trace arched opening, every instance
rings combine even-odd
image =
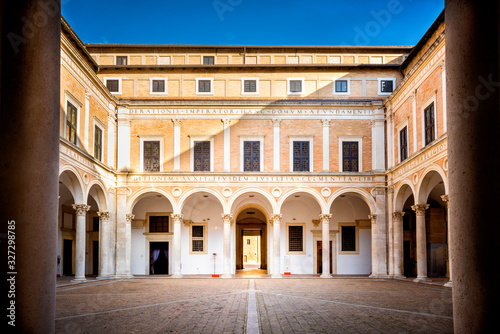
[[[332,273],[340,275],[369,275],[372,271],[372,239],[371,220],[368,218],[371,213],[370,207],[367,203],[365,198],[360,194],[352,192],[345,192],[340,194],[335,198],[330,207],[330,212],[332,216],[330,221],[331,241],[334,244],[332,248]]]
[[[110,252],[110,250],[101,250],[100,247],[101,230],[100,219],[98,213],[99,211],[103,212],[107,210],[106,196],[105,196],[103,188],[98,184],[93,184],[89,190],[87,198],[87,203],[90,207],[87,213],[86,228],[87,233],[86,236],[86,275],[98,276],[100,272],[100,252],[103,251]]]
[[[405,184],[400,189],[396,197],[396,211],[405,213],[402,218],[403,236],[403,275],[407,277],[417,277],[417,270],[416,263],[417,257],[416,226],[416,216],[415,211],[411,209],[415,204],[413,192],[409,185]]]
[[[172,234],[173,228],[170,215],[173,211],[173,205],[164,195],[158,192],[151,191],[141,195],[136,199],[131,211],[134,216],[131,225],[131,273],[134,275],[167,275],[172,273],[172,262],[170,254],[172,254]]]

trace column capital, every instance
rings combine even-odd
[[[425,215],[425,211],[429,208],[429,204],[417,204],[412,206],[411,207],[414,212],[415,210],[415,212],[417,216],[421,216]]]
[[[100,221],[109,221],[110,219],[110,212],[97,212],[98,215],[100,219]]]
[[[131,223],[132,221],[135,217],[135,215],[133,214],[126,214],[126,219],[127,223]]]
[[[183,121],[179,118],[173,118],[172,120],[174,127],[176,126],[180,126],[182,122]]]
[[[275,127],[279,127],[281,122],[281,119],[275,118],[273,120],[272,118],[273,126]]]
[[[323,127],[328,127],[330,123],[330,119],[321,119]]]
[[[222,124],[223,122],[224,127],[230,126],[231,122],[231,119],[229,118],[224,118],[222,119],[221,120]]]
[[[276,221],[276,223],[280,223],[280,222],[282,218],[282,214],[273,214],[270,216],[271,224],[274,224]]]
[[[332,214],[320,214],[319,217],[322,223],[324,224],[329,223],[329,221],[332,216]]]
[[[405,213],[406,212],[394,212],[392,213],[393,221],[399,221],[397,222],[401,221]]]
[[[172,214],[170,215],[174,222],[175,223],[179,223],[179,224],[183,222],[183,215],[181,214]]]
[[[225,213],[221,214],[222,220],[223,218],[223,223],[226,224],[232,224],[233,220],[233,215],[231,214],[223,214]]]
[[[449,194],[444,194],[446,195],[442,195],[441,198],[443,202],[448,203],[449,201]]]
[[[375,224],[377,219],[377,215],[375,214],[371,214],[369,215],[368,216],[368,217],[371,221],[372,224]]]
[[[85,215],[86,213],[90,208],[90,206],[86,204],[72,204],[72,208],[76,211],[76,215]]]

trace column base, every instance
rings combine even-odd
[[[369,278],[392,278],[392,276],[385,274],[373,274],[369,275]]]
[[[182,275],[179,273],[175,273],[170,277],[173,278],[182,278]]]
[[[322,274],[321,273],[320,278],[332,278],[332,275],[330,274]]]
[[[414,279],[413,278],[413,282],[427,282],[432,281],[427,277],[418,277]]]
[[[452,281],[448,281],[448,282],[443,285],[446,287],[452,287]]]
[[[220,277],[223,278],[232,278],[232,275],[230,274],[224,274]]]
[[[106,275],[104,276],[100,276],[96,277],[96,280],[103,280],[114,279],[114,277],[110,275]]]
[[[273,274],[272,273],[271,278],[282,278],[282,275],[280,274]]]
[[[117,274],[113,276],[113,278],[118,279],[122,279],[133,278],[134,276],[130,274]]]
[[[70,281],[72,283],[82,283],[90,281],[85,277],[78,277],[80,278],[75,278]]]
[[[403,275],[402,275],[393,275],[392,278],[395,279],[403,279],[407,277]]]

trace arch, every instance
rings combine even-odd
[[[346,194],[354,194],[363,199],[368,206],[372,214],[376,212],[376,203],[372,196],[367,191],[357,188],[348,187],[346,188],[342,188],[334,192],[328,201],[326,208],[328,210],[323,213],[329,213],[334,201],[340,196]]]
[[[70,165],[67,164],[60,166],[59,176],[59,180],[66,186],[71,193],[76,204],[84,204],[87,202],[84,196],[83,188],[83,181],[77,169]],[[63,177],[65,174],[68,178]]]
[[[245,210],[250,208],[254,208],[262,212],[266,218],[266,224],[270,222],[270,213],[262,206],[258,204],[252,203],[248,203],[241,206],[234,212],[233,217],[233,218],[236,223],[236,220],[239,214]]]
[[[395,196],[394,197],[394,202],[393,204],[394,208],[393,212],[398,211],[399,212],[403,210],[403,207],[407,199],[412,195],[413,195],[414,199],[415,202],[416,198],[416,192],[414,186],[410,181],[411,180],[404,179],[398,186],[394,191]],[[406,187],[410,189],[411,193],[412,194],[409,194],[405,191],[402,190]],[[404,195],[407,194],[407,196]]]
[[[416,188],[417,189],[415,198],[418,199],[418,203],[426,203],[429,195],[433,188],[434,188],[435,184],[431,186],[430,182],[433,174],[437,173],[440,177],[442,181],[444,186],[444,191],[446,195],[448,192],[448,180],[445,172],[442,167],[435,163],[434,163],[423,170],[421,179],[420,178]]]
[[[127,206],[127,213],[131,213],[134,207],[141,198],[143,194],[144,195],[150,193],[156,193],[162,195],[168,199],[171,204],[175,214],[176,212],[177,214],[175,205],[176,203],[175,198],[168,192],[162,189],[156,188],[144,188],[134,192],[128,201]]]
[[[205,192],[211,194],[218,199],[221,206],[222,206],[224,214],[225,213],[229,213],[228,209],[227,208],[227,203],[221,194],[215,190],[210,188],[194,188],[189,190],[182,194],[177,203],[177,204],[174,208],[174,213],[182,213],[183,207],[185,203],[190,196],[195,194],[198,193]]]
[[[266,212],[269,214],[275,213],[276,211],[276,201],[274,197],[268,192],[262,189],[251,187],[253,188],[243,188],[236,191],[230,198],[228,202],[228,206],[227,206],[230,211],[233,211],[233,206],[235,203],[237,199],[246,194],[251,193],[257,193],[263,196],[267,201],[271,208],[271,212]],[[267,209],[264,210],[268,211]]]
[[[306,193],[311,195],[316,201],[320,208],[321,212],[325,212],[326,204],[325,200],[323,198],[320,193],[311,188],[302,187],[298,187],[288,191],[280,197],[276,207],[277,211],[276,213],[280,213],[283,203],[291,196],[297,193]]]
[[[85,199],[89,196],[93,197],[97,204],[98,205],[99,211],[104,211],[108,210],[108,201],[105,190],[106,188],[103,183],[99,180],[96,179],[88,184]],[[95,186],[95,194],[92,194],[92,190]]]

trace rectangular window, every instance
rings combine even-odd
[[[149,232],[154,233],[168,233],[169,231],[169,216],[149,216]]]
[[[77,141],[77,109],[74,105],[69,102],[67,104],[66,133],[66,139],[76,145]]]
[[[341,226],[341,251],[344,252],[356,252],[356,226]]]
[[[247,93],[253,93],[257,92],[257,81],[255,80],[244,80],[244,92]]]
[[[106,82],[106,86],[110,92],[114,93],[118,93],[120,90],[119,84],[119,80],[117,79],[107,79]]]
[[[289,83],[289,92],[292,93],[302,93],[302,80],[290,80]]]
[[[405,126],[400,132],[399,137],[400,135],[400,143],[399,141],[400,147],[400,162],[401,162],[408,158],[408,140],[407,127]]]
[[[195,141],[194,144],[194,155],[193,153],[194,161],[194,171],[210,171],[210,141]]]
[[[394,81],[392,80],[380,80],[380,92],[385,93],[389,93],[393,92],[394,88]]]
[[[309,156],[310,152],[309,147],[309,141],[293,141],[293,172],[308,172],[309,170],[310,160]]]
[[[144,159],[144,171],[151,172],[156,172],[160,171],[160,141],[144,141],[143,153]]]
[[[93,227],[92,231],[94,231],[98,232],[99,230],[99,217],[97,216],[98,217],[93,217],[92,219],[92,223]]]
[[[155,93],[164,93],[166,92],[165,85],[165,80],[155,79],[154,78],[151,82],[152,87],[151,88],[152,92]]]
[[[102,148],[103,132],[101,128],[99,126],[95,125],[94,130],[94,156],[97,160],[102,161]]]
[[[206,228],[207,226],[203,224],[195,224],[191,225],[190,233],[191,243],[190,241],[191,247],[191,253],[207,253],[206,238]]]
[[[214,65],[214,56],[203,56],[203,65]]]
[[[359,170],[358,161],[359,163],[358,153],[359,145],[357,141],[343,141],[342,146],[343,172],[358,172]]]
[[[116,65],[127,65],[127,56],[117,56],[116,59]]]
[[[212,92],[211,85],[212,81],[210,80],[198,80],[198,92],[201,93],[208,93]]]
[[[434,107],[434,103],[431,103],[424,111],[425,133],[425,145],[427,145],[430,143],[435,140],[435,122]]]
[[[348,91],[348,81],[346,80],[336,80],[335,83],[335,92],[340,93],[347,93]]]
[[[244,171],[260,171],[260,141],[244,141]]]
[[[288,252],[304,252],[304,226],[302,225],[288,225]]]

